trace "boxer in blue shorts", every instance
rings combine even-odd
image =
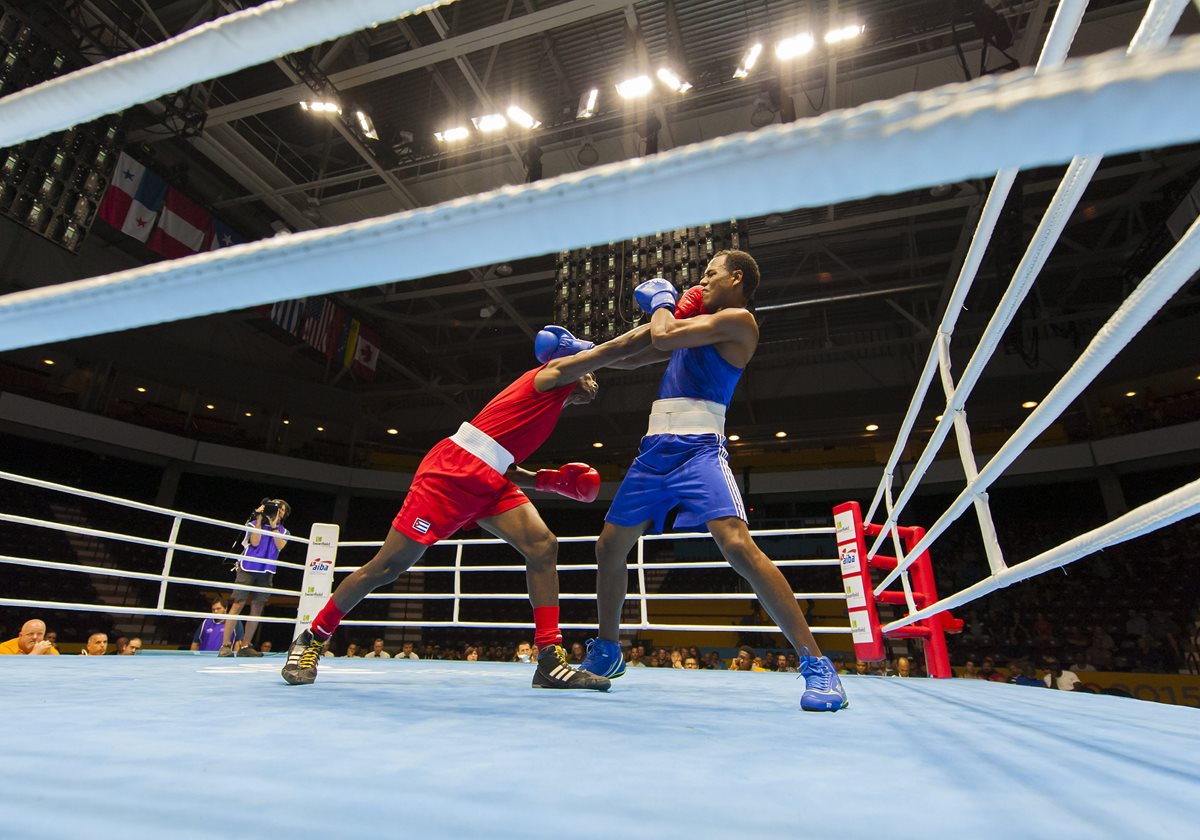
[[[730,250],[717,253],[707,266],[698,294],[692,288],[679,300],[673,286],[662,277],[644,282],[634,291],[638,305],[651,316],[652,347],[621,366],[632,367],[670,358],[639,454],[623,480],[611,506],[597,544],[599,637],[588,642],[588,656],[580,668],[610,679],[620,677],[625,669],[619,646],[619,623],[626,594],[628,553],[643,533],[662,533],[667,515],[678,507],[675,528],[682,531],[707,527],[730,565],[751,584],[763,607],[797,650],[806,684],[800,707],[809,711],[838,711],[849,703],[830,659],[823,657],[787,580],[750,537],[742,496],[727,462],[723,420],[737,384],[760,340],[756,319],[747,308],[759,283],[759,267],[746,252]]]

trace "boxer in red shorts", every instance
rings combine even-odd
[[[548,491],[586,502],[594,501],[599,491],[599,473],[585,464],[573,463],[556,470],[527,471],[515,465],[529,457],[549,437],[565,405],[589,403],[599,390],[592,372],[602,367],[615,366],[650,347],[649,329],[643,326],[599,346],[576,339],[560,327],[549,327],[540,333],[534,347],[543,364],[523,374],[448,438],[436,444],[419,465],[408,494],[381,547],[373,559],[343,580],[311,625],[292,643],[281,675],[291,685],[315,682],[321,649],[348,612],[369,593],[396,580],[399,575],[414,565],[431,545],[452,535],[465,524],[473,521],[517,549],[525,558],[539,654],[532,686],[546,688],[608,690],[610,680],[568,667],[559,628],[557,541],[521,488]]]

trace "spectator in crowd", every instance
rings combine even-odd
[[[694,656],[689,655],[684,659],[683,668],[689,670],[697,670],[700,668],[698,659]]]
[[[583,662],[585,655],[585,649],[583,644],[579,642],[574,642],[571,647],[571,652],[569,662],[569,664],[580,664]]]
[[[1045,687],[1045,683],[1037,677],[1036,669],[1032,662],[1026,661],[1013,663],[1010,667],[1010,676],[1009,681],[1011,684],[1035,687]]]
[[[134,637],[127,642],[124,648],[120,650],[120,655],[135,655],[139,653],[143,646],[142,638],[138,637]]]
[[[0,644],[0,655],[57,655],[60,654],[51,641],[46,638],[46,627],[43,621],[36,619],[32,619],[25,622],[22,626],[18,636]]]
[[[724,664],[718,651],[709,651],[704,653],[702,660],[702,668],[708,670],[724,670]]]
[[[124,655],[126,646],[128,645],[128,638],[124,636],[118,636],[114,643],[114,655]]]
[[[466,651],[465,657],[465,661],[479,661],[479,653],[477,647],[468,647]]]
[[[364,654],[364,658],[371,658],[390,659],[391,655],[384,649],[384,640],[381,638],[376,638],[373,643],[372,650]]]
[[[656,668],[661,667],[662,665],[657,654],[658,653],[652,653],[646,662],[647,667]]]
[[[963,667],[961,675],[959,674],[960,678],[973,679],[982,679],[978,668],[973,659],[968,659]]]
[[[356,643],[350,642],[347,646],[344,656],[346,658],[355,658],[359,657],[359,647]]]
[[[268,537],[256,532],[247,531],[243,539],[243,556],[238,560],[235,584],[271,588],[276,567],[274,562],[287,543],[284,537],[290,535],[283,523],[291,513],[290,505],[285,500],[264,498],[245,525],[262,530],[274,532],[279,536]],[[254,648],[253,642],[259,623],[255,619],[262,614],[269,595],[265,592],[252,592],[238,589],[233,591],[230,614],[237,616],[249,600],[251,620],[247,621],[243,642],[236,652],[238,656],[256,657],[263,655]],[[231,623],[227,623],[219,656],[233,656]]]
[[[528,642],[519,642],[516,653],[514,657],[514,661],[526,663],[533,661],[532,645]]]
[[[211,604],[212,617],[204,620],[195,633],[190,647],[191,651],[219,651],[223,644],[225,636],[226,608],[222,600],[218,599]],[[236,642],[240,642],[243,635],[242,623],[228,619],[235,624],[232,634],[232,639]]]
[[[861,676],[869,675],[871,674],[869,663],[863,660],[856,660],[854,673]]]
[[[731,659],[729,670],[748,671],[766,671],[760,666],[754,664],[755,654],[754,649],[744,645],[739,648],[737,655]]]
[[[399,659],[418,660],[422,658],[414,650],[414,644],[411,642],[402,642],[402,649],[394,658]]]
[[[647,667],[646,663],[641,660],[645,649],[639,645],[630,645],[627,651],[628,656],[627,667]]]
[[[1057,658],[1051,657],[1046,660],[1047,673],[1043,679],[1043,684],[1048,687],[1065,691],[1072,691],[1079,690],[1082,686],[1082,682],[1074,671],[1063,669]]]
[[[1005,678],[1000,672],[996,671],[993,657],[985,657],[979,670],[979,678],[987,681],[1004,682]]]
[[[774,667],[775,672],[794,673],[798,671],[794,668],[790,667],[785,653],[778,653],[775,658]]]
[[[901,656],[896,659],[895,672],[894,676],[902,678],[907,678],[913,676],[911,672],[911,665],[908,657]]]
[[[81,655],[95,656],[106,655],[109,641],[106,633],[98,632],[90,635],[84,648],[81,652]]]
[[[264,654],[272,652],[273,648],[273,643],[269,640],[264,640],[259,647],[260,652],[264,653]]]
[[[51,645],[56,647],[57,643],[57,633],[54,631],[50,631],[45,633],[44,639],[50,642]]]
[[[673,649],[670,655],[670,667],[674,669],[683,669],[683,658],[684,660],[683,652],[677,649]]]

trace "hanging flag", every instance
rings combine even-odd
[[[364,325],[360,327],[355,356],[353,360],[352,373],[359,378],[365,381],[374,381],[380,350],[380,336],[372,329]]]
[[[339,353],[344,368],[350,368],[354,361],[356,353],[361,325],[358,319],[351,317],[346,319],[339,344]]]
[[[154,228],[154,223],[165,200],[168,187],[164,180],[125,153],[121,153],[108,188],[99,208],[99,216],[112,226],[140,241],[146,242]]]
[[[301,298],[277,302],[271,306],[270,318],[274,323],[293,335],[298,335],[301,328],[306,307],[306,299]]]
[[[151,249],[171,259],[188,256],[202,250],[207,232],[211,225],[212,218],[208,211],[176,189],[170,188],[167,193],[164,206],[157,226],[147,242]]]
[[[300,337],[308,344],[328,357],[332,356],[332,346],[334,338],[333,328],[340,308],[328,298],[314,297],[308,299],[304,320]]]
[[[245,240],[236,232],[216,217],[212,217],[210,227],[206,234],[205,244],[203,250],[213,250],[238,244],[242,244]]]

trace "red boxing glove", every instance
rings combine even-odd
[[[600,476],[597,470],[584,463],[569,463],[556,470],[543,469],[536,472],[536,490],[555,493],[587,504],[596,500],[600,488]]]
[[[684,319],[693,317],[700,314],[710,314],[703,308],[702,297],[703,289],[699,284],[684,291],[676,303],[675,314],[675,319]]]

